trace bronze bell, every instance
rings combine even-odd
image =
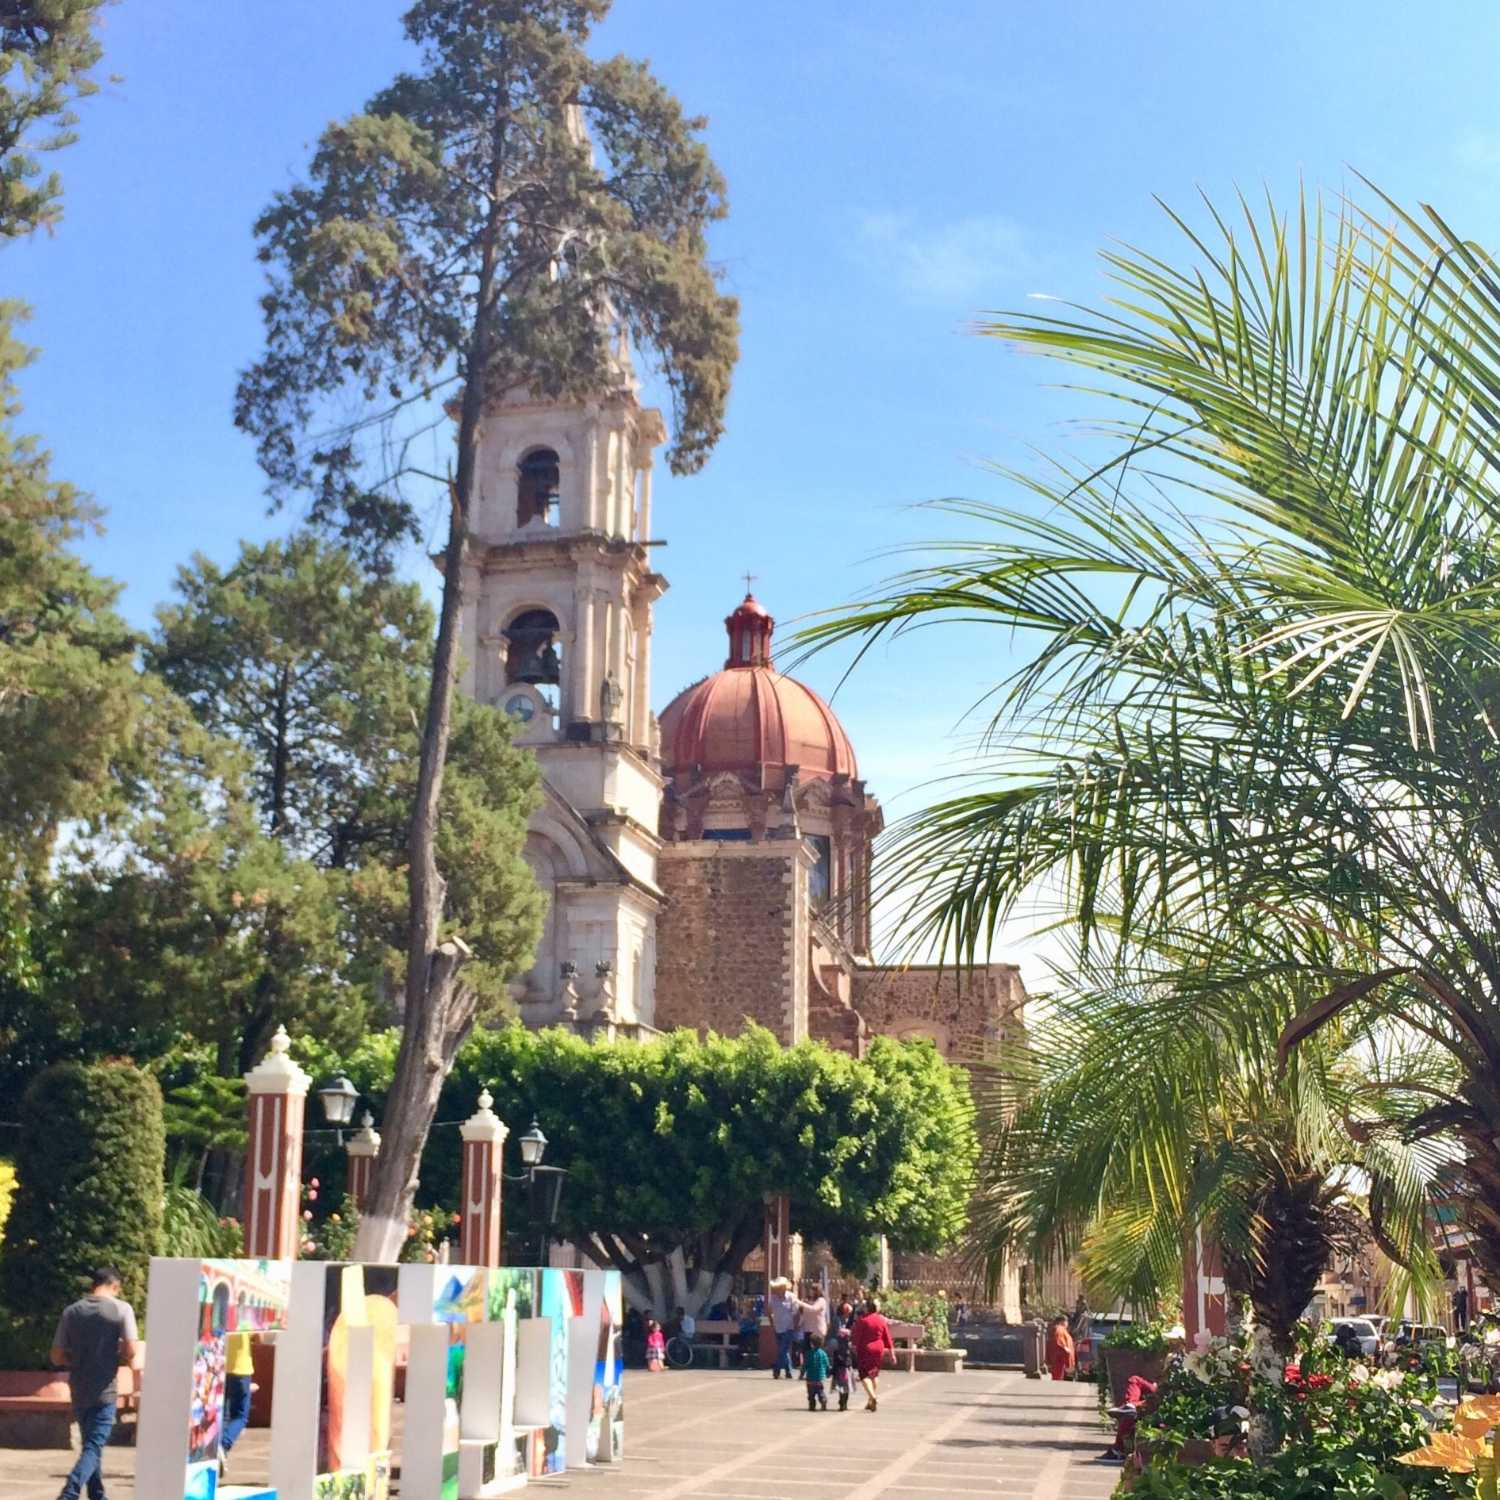
[[[560,683],[560,660],[557,648],[549,643],[538,647],[534,646],[512,656],[512,664],[507,674],[510,681],[537,685]]]

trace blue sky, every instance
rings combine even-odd
[[[1500,186],[1500,107],[1493,103],[1500,11],[1489,7],[1412,7],[1384,0],[1340,4],[973,0],[711,3],[700,0],[618,0],[597,47],[647,57],[690,110],[710,116],[707,138],[730,183],[731,214],[713,248],[742,304],[745,339],[724,441],[704,472],[687,481],[658,474],[655,515],[671,590],[658,609],[655,706],[723,658],[722,621],[750,569],[760,598],[781,620],[855,596],[893,566],[879,554],[936,530],[911,503],[941,494],[1011,499],[985,460],[1027,465],[1030,449],[1064,447],[1072,399],[1045,388],[1046,370],[967,330],[984,309],[1020,307],[1033,291],[1092,301],[1104,293],[1093,253],[1113,237],[1172,251],[1174,238],[1152,196],[1189,208],[1198,187],[1222,198],[1239,186],[1289,199],[1300,181],[1338,193],[1358,168],[1404,200],[1430,199],[1463,231],[1494,245]],[[300,169],[322,125],[354,110],[404,62],[399,0],[122,0],[105,13],[106,68],[120,77],[83,108],[82,142],[61,157],[68,211],[57,234],[4,250],[4,293],[31,302],[41,359],[23,378],[28,424],[53,447],[58,473],[92,492],[107,511],[107,534],[86,546],[92,561],[125,584],[124,610],[143,625],[192,550],[227,560],[239,539],[285,530],[289,518],[266,518],[254,456],[228,416],[236,372],[258,352],[260,276],[249,227],[268,197]],[[1006,666],[1001,633],[928,633],[869,660],[836,698],[872,789],[898,814],[954,748],[957,718]],[[831,660],[802,673],[826,691],[838,676]]]

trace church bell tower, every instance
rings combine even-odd
[[[654,1017],[658,828],[662,780],[656,770],[656,725],[650,709],[651,607],[667,586],[652,564],[650,528],[652,454],[666,435],[660,412],[641,407],[624,344],[615,358],[619,378],[611,389],[588,401],[546,401],[518,389],[490,407],[479,438],[479,497],[465,564],[463,630],[467,691],[511,716],[516,742],[536,752],[545,781],[545,802],[530,823],[526,855],[550,903],[535,968],[516,988],[522,1014],[529,1024],[573,1024],[584,1030],[633,1033]]]

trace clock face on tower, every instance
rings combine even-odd
[[[504,711],[524,724],[532,720],[536,711],[535,703],[529,694],[515,693],[505,700]]]

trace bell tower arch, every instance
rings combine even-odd
[[[512,716],[516,741],[537,753],[548,801],[533,823],[536,834],[543,822],[570,825],[578,836],[562,869],[553,842],[546,875],[554,906],[548,920],[548,956],[538,962],[519,996],[526,1019],[542,1025],[614,1011],[617,1026],[650,1025],[655,1008],[649,956],[654,953],[661,779],[656,770],[657,732],[650,706],[650,650],[653,607],[667,583],[653,567],[650,522],[652,454],[666,436],[660,412],[640,405],[624,350],[614,388],[586,401],[551,401],[517,388],[488,410],[480,435],[479,499],[466,555],[463,624],[466,691]]]

